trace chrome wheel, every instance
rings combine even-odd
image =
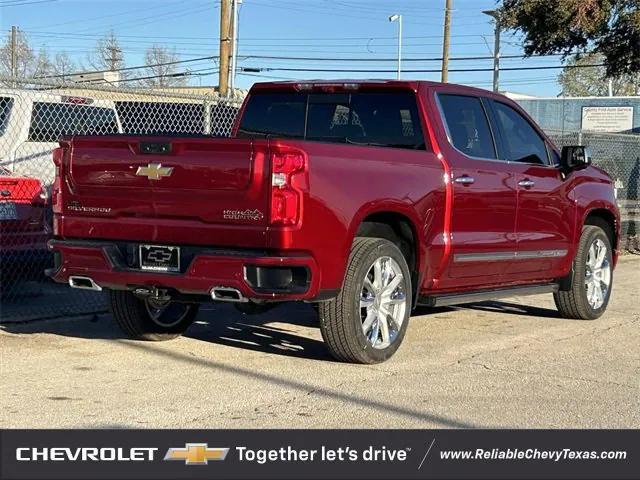
[[[598,238],[596,238],[591,245],[588,251],[585,274],[585,285],[587,300],[591,308],[595,310],[599,309],[605,302],[609,291],[611,280],[611,267],[608,254],[608,250],[605,242]]]
[[[376,349],[384,349],[391,345],[396,339],[403,323],[407,307],[406,282],[399,265],[393,258],[386,256],[377,259],[370,267],[364,279],[360,297],[360,308],[362,324],[362,330],[369,343]]]
[[[158,298],[148,297],[144,302],[147,312],[152,321],[162,327],[167,328],[173,327],[180,324],[189,312],[189,305],[173,302],[169,299],[162,297]]]

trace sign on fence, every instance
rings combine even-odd
[[[631,131],[633,127],[633,117],[634,109],[632,106],[618,107],[613,106],[609,107],[586,106],[582,108],[582,122],[581,126],[582,130],[594,132],[610,132],[614,133]]]

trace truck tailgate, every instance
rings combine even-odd
[[[71,236],[116,239],[121,237],[120,229],[127,228],[122,237],[132,240],[131,235],[135,230],[137,239],[171,243],[174,235],[168,232],[180,231],[182,239],[189,238],[191,243],[216,245],[237,244],[237,237],[226,229],[246,230],[245,245],[262,246],[268,221],[269,193],[268,187],[269,169],[268,142],[243,139],[197,137],[193,138],[141,137],[113,136],[109,137],[77,137],[72,140],[65,160],[62,164],[63,190],[64,235]],[[82,228],[83,222],[93,223],[93,229]],[[103,229],[101,219],[108,219]]]

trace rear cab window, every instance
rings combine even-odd
[[[58,142],[63,136],[80,135],[105,135],[118,133],[118,128],[115,110],[111,108],[65,103],[34,102],[31,121],[27,142]]]
[[[240,123],[237,135],[241,137],[261,135],[267,136],[293,138],[323,142],[411,149],[425,149],[425,143],[418,111],[415,92],[388,91],[383,92],[332,93],[270,92],[255,92],[249,99]]]

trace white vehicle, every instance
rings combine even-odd
[[[55,167],[52,160],[52,150],[58,146],[58,142],[63,136],[82,135],[93,135],[122,133],[122,128],[115,109],[114,102],[110,100],[102,100],[59,92],[17,89],[0,89],[0,165],[12,171],[15,175],[35,177],[41,180],[44,185],[51,185],[55,175]]]

